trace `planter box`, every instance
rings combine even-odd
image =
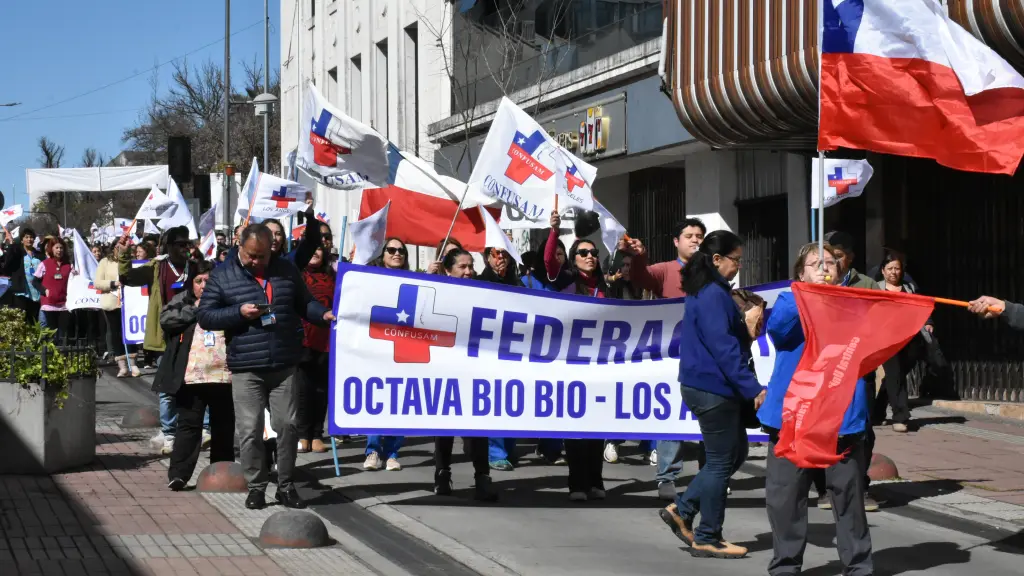
[[[54,394],[45,390],[38,384],[22,385],[0,380],[0,444],[3,448],[3,455],[0,459],[0,474],[51,474],[92,463],[96,453],[95,431],[96,413],[95,398],[96,378],[73,378],[69,388],[69,395],[61,409],[54,404]]]

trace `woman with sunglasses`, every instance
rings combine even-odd
[[[753,400],[755,410],[760,407],[765,395],[749,365],[751,355],[750,336],[744,319],[732,297],[730,283],[740,271],[743,252],[742,239],[731,231],[719,230],[708,235],[682,271],[682,287],[687,296],[681,331],[678,378],[684,403],[697,418],[706,450],[706,464],[673,503],[659,513],[662,519],[680,539],[690,545],[690,552],[694,557],[739,558],[747,555],[747,549],[725,541],[722,535],[729,479],[747,457],[748,442],[743,415],[746,402]],[[702,517],[695,530],[693,523],[698,512]]]
[[[329,373],[330,327],[317,326],[304,320],[302,324],[304,353],[298,366],[296,394],[297,412],[297,431],[299,438],[298,453],[311,452],[322,453],[328,451],[323,439],[323,424],[326,417],[328,397],[327,388]],[[335,288],[335,275],[330,265],[325,248],[321,247],[315,250],[312,258],[302,272],[303,279],[312,297],[324,306],[332,307]]]
[[[551,227],[544,252],[544,262],[547,275],[555,291],[604,299],[608,290],[599,262],[600,252],[595,243],[585,239],[577,239],[572,245],[568,253],[568,267],[563,267],[558,258],[560,218],[557,213],[552,213],[550,220]],[[606,496],[602,479],[604,439],[567,439],[563,442],[569,469],[568,482],[571,501],[603,500]]]
[[[384,467],[389,471],[396,471],[401,470],[401,465],[398,459],[398,453],[404,441],[404,436],[392,436],[371,435],[367,437],[366,458],[362,469],[369,471],[376,471]],[[386,239],[382,255],[371,265],[396,270],[409,270],[408,251],[404,242],[396,237],[390,237]]]
[[[463,437],[464,449],[469,455],[473,463],[475,479],[475,500],[493,502],[498,500],[498,494],[493,488],[489,473],[488,450],[488,439],[484,437]],[[435,437],[434,451],[435,469],[433,490],[436,495],[452,495],[451,461],[455,437]],[[442,262],[444,273],[451,278],[462,279],[472,279],[474,274],[472,254],[460,248],[454,248],[446,253]]]

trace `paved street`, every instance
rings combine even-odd
[[[764,512],[762,465],[764,448],[754,449],[750,462],[732,482],[725,536],[752,549],[749,559],[730,561],[692,559],[657,517],[652,468],[627,444],[622,462],[604,467],[609,499],[600,503],[571,504],[565,488],[566,468],[538,464],[528,443],[521,446],[522,465],[513,472],[492,472],[503,499],[495,505],[479,505],[470,499],[471,467],[456,443],[456,498],[435,497],[430,491],[433,468],[431,439],[411,437],[402,453],[403,472],[364,472],[362,443],[339,445],[342,476],[336,478],[330,453],[300,455],[303,495],[326,522],[335,545],[314,551],[259,549],[257,539],[262,522],[279,507],[253,512],[243,509],[244,495],[201,495],[191,491],[174,494],[165,489],[166,461],[151,453],[145,441],[153,432],[120,430],[118,417],[131,407],[155,402],[142,380],[130,386],[104,377],[98,385],[99,461],[89,469],[48,478],[0,477],[0,574],[344,574],[522,574],[526,575],[613,574],[763,574],[770,555],[770,532]],[[877,574],[961,575],[970,571],[988,575],[1017,574],[1024,549],[1024,508],[1018,505],[1021,489],[1013,475],[1024,459],[1024,429],[983,419],[965,419],[929,409],[918,409],[914,415],[924,427],[910,435],[897,435],[879,427],[879,451],[893,458],[907,481],[878,485],[877,492],[890,501],[884,510],[870,515]],[[812,508],[805,575],[839,574],[831,513]],[[688,462],[683,482],[696,470]]]

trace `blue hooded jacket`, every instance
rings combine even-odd
[[[783,403],[787,390],[805,348],[805,339],[794,297],[790,291],[779,294],[767,322],[766,329],[776,350],[775,363],[764,402],[757,414],[760,421],[767,428],[781,429]],[[867,387],[863,378],[857,381],[857,386],[852,400],[845,413],[839,436],[861,433],[866,429],[868,416]]]
[[[716,279],[694,294],[687,295],[685,299],[685,312],[682,322],[680,344],[679,382],[683,385],[725,397],[740,399],[753,399],[763,390],[749,366],[751,358],[751,347],[744,344],[748,339],[745,322],[731,295],[731,288],[723,278],[716,274]]]

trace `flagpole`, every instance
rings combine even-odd
[[[342,221],[340,231],[340,243],[339,256],[342,256],[344,253],[345,243],[347,228],[348,219],[347,215],[342,215]],[[329,254],[324,256],[330,256]]]
[[[469,184],[467,183],[456,210],[444,240],[441,245],[441,249],[438,253],[437,262],[442,262],[444,249],[450,238],[455,223],[464,203],[465,198],[468,194]]]
[[[818,212],[818,232],[819,254],[819,259],[822,269],[824,265],[824,229],[825,225],[824,220],[825,211],[824,202],[825,196],[824,191],[826,183],[824,159],[825,159],[824,152],[820,150],[818,152],[819,167]]]

